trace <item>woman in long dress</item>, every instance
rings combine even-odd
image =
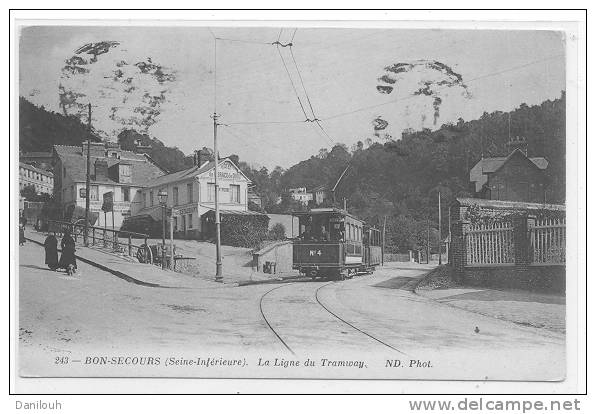
[[[27,221],[25,217],[23,216],[21,216],[19,220],[19,243],[21,246],[25,244],[26,241],[25,236],[25,226]]]
[[[76,272],[77,264],[76,266],[75,247],[75,243],[70,234],[70,232],[67,228],[64,232],[61,242],[62,253],[59,264],[59,268],[64,268],[70,274]]]
[[[48,235],[44,242],[45,256],[45,262],[51,270],[56,270],[58,267],[58,257],[57,246],[58,242],[54,232]]]

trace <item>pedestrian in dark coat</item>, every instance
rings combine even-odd
[[[77,267],[76,263],[75,250],[75,243],[73,239],[70,235],[70,231],[65,229],[61,242],[62,254],[59,263],[58,267],[66,269],[68,272],[69,268],[69,264],[73,266],[73,272]]]
[[[22,217],[19,223],[19,243],[22,247],[26,241],[25,236],[25,227],[26,219],[23,217]]]
[[[57,249],[58,242],[56,237],[54,233],[50,233],[47,237],[44,242],[45,254],[45,262],[51,270],[56,270],[58,267],[58,254]]]

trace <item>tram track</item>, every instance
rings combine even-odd
[[[315,298],[318,304],[330,314],[334,316],[334,317],[350,327],[366,336],[383,345],[403,355],[408,355],[402,351],[366,332],[349,322],[344,319],[329,309],[326,305],[322,303],[319,297],[319,291],[324,288],[335,282],[330,282],[326,284],[319,287],[315,292]]]
[[[259,303],[260,312],[265,322],[269,328],[278,339],[284,346],[288,351],[294,355],[296,354],[281,337],[278,333],[273,327],[265,315],[263,308],[263,301],[266,296],[270,293],[276,290],[288,285],[292,285],[293,283],[284,284],[271,289],[264,293],[261,297]]]
[[[348,326],[359,333],[392,350],[406,356],[406,353],[363,330],[359,328],[350,322],[344,319],[331,309],[328,305],[324,304],[319,295],[319,292],[324,288],[334,283],[333,281],[322,285],[317,288],[314,293],[314,298],[316,302],[327,314],[332,316],[336,320]],[[295,283],[289,283],[278,286],[267,291],[261,296],[259,303],[260,312],[267,326],[287,350],[294,355],[296,355],[296,353],[282,337],[271,322],[267,317],[263,308],[263,301],[270,293],[287,286],[297,284]]]

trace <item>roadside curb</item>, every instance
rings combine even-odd
[[[306,278],[302,276],[293,276],[289,277],[285,277],[278,279],[271,279],[255,281],[236,282],[239,287],[241,286],[258,285],[265,284],[288,283],[305,280],[310,280],[310,278]]]
[[[504,317],[501,317],[491,313],[470,309],[451,302],[443,301],[439,298],[435,298],[426,295],[422,292],[430,292],[441,288],[433,289],[425,289],[419,290],[418,287],[430,273],[423,277],[412,291],[417,296],[433,302],[439,305],[445,306],[465,312],[490,318],[513,324],[519,327],[521,327],[539,331],[547,334],[556,336],[561,334],[560,332],[547,328],[531,325]],[[457,286],[461,287],[465,288],[465,286]]]
[[[124,273],[93,261],[80,256],[80,255],[75,254],[76,258],[85,263],[98,268],[102,270],[110,273],[117,277],[126,281],[132,283],[142,286],[149,287],[172,288],[177,288],[175,287],[162,285],[143,281],[132,277]],[[43,243],[33,239],[26,237],[26,240],[30,241],[43,247]],[[58,249],[58,252],[61,252],[61,249]]]

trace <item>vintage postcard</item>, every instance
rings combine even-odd
[[[577,190],[569,187],[569,131],[578,134],[568,98],[577,59],[577,31],[571,26],[503,25],[379,24],[263,22],[84,23],[65,21],[16,21],[18,155],[13,181],[18,180],[18,271],[15,277],[17,376],[26,378],[182,378],[526,381],[561,382],[568,378],[569,317],[576,321],[578,289],[577,255],[570,255],[570,231],[577,232]]]

